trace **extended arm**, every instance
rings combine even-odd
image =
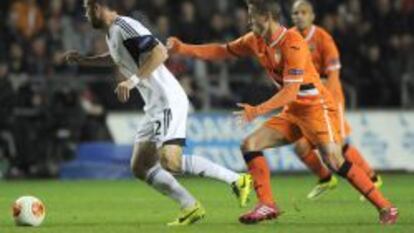
[[[82,66],[110,66],[114,65],[114,64],[110,56],[109,52],[106,52],[102,54],[91,56],[84,56],[80,54],[76,51],[69,51],[65,53],[64,57],[65,61],[69,63],[70,64],[74,64],[74,63],[78,64]]]
[[[253,40],[253,34],[247,34],[239,38],[226,44],[222,44],[214,43],[198,45],[187,44],[174,37],[168,39],[167,43],[167,47],[170,53],[174,54],[178,54],[204,60],[221,60],[242,57],[248,56],[252,54],[250,46],[254,43]]]
[[[171,54],[172,53],[179,54],[184,56],[188,56],[193,58],[212,61],[213,60],[219,60],[232,58],[234,57],[229,51],[226,46],[222,44],[214,43],[199,45],[195,45],[187,44],[182,42],[177,38],[173,37],[168,39],[167,46]]]

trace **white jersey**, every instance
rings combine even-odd
[[[171,143],[181,145],[185,144],[187,115],[188,114],[189,102],[187,96],[177,80],[166,67],[162,64],[149,76],[141,80],[137,87],[145,103],[144,109],[145,113],[144,119],[137,130],[136,139],[136,143],[149,141],[155,142],[158,147]],[[128,17],[117,17],[109,29],[106,38],[111,57],[118,67],[121,73],[128,78],[137,73],[140,67],[141,63],[153,48],[160,43],[160,42],[151,35],[150,31],[139,22]]]
[[[181,105],[189,105],[188,99],[183,89],[179,83],[169,70],[162,63],[149,77],[140,80],[143,80],[136,86],[142,96],[145,103],[144,111],[150,115],[158,113],[166,108],[181,107],[189,108]],[[137,73],[140,62],[144,59],[147,54],[144,53],[134,57],[135,54],[131,54],[131,49],[126,47],[125,41],[141,37],[152,36],[151,32],[139,22],[131,18],[121,16],[116,18],[116,19],[109,29],[106,39],[110,54],[114,62],[118,67],[121,73],[128,78]]]

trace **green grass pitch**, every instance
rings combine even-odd
[[[382,176],[385,183],[384,192],[400,209],[400,220],[397,225],[384,227],[377,223],[377,212],[368,202],[362,203],[358,200],[358,196],[345,181],[341,180],[339,187],[321,200],[313,202],[305,199],[307,193],[315,182],[313,177],[304,175],[288,176],[274,176],[272,180],[273,190],[280,206],[285,212],[278,220],[251,226],[246,226],[238,223],[237,216],[248,209],[239,208],[230,191],[229,187],[218,182],[199,178],[184,178],[179,180],[203,203],[207,210],[207,217],[199,223],[188,227],[169,228],[164,225],[176,216],[178,208],[175,203],[158,194],[141,182],[133,180],[119,181],[28,181],[0,182],[0,233],[22,232],[69,233],[115,233],[190,232],[236,233],[247,232],[287,232],[291,233],[300,232],[310,233],[319,232],[327,233],[358,232],[370,233],[385,232],[400,232],[409,233],[414,232],[414,175],[386,175]],[[21,227],[15,227],[11,217],[11,204],[17,197],[26,194],[35,195],[43,200],[47,207],[47,216],[43,225],[37,228]]]

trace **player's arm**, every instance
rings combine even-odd
[[[168,58],[168,54],[167,50],[163,44],[159,43],[152,49],[152,50],[144,61],[142,65],[137,73],[137,76],[143,78],[148,78],[153,71],[159,66],[165,62]]]
[[[299,91],[300,85],[299,83],[286,83],[280,91],[268,100],[257,106],[252,106],[248,104],[240,103],[236,106],[243,108],[245,112],[235,112],[239,115],[242,114],[245,121],[249,122],[259,116],[264,115],[272,111],[280,108],[296,100],[298,91]]]
[[[340,71],[341,65],[340,63],[339,52],[335,43],[333,39],[330,35],[326,34],[323,38],[322,45],[322,56],[323,56],[325,72],[327,76],[326,82],[324,83],[328,90],[332,92],[332,94],[337,95],[343,95],[340,93],[335,93],[342,88],[340,84]]]
[[[149,78],[152,73],[161,65],[168,59],[168,55],[167,50],[154,36],[150,35],[144,35],[125,39],[123,42],[123,44],[137,64],[139,68],[136,73],[123,82],[119,83],[115,91],[118,95],[118,99],[122,102],[126,102],[129,98],[130,90],[140,83],[144,79]]]
[[[74,51],[69,51],[64,54],[64,58],[67,63],[72,64],[78,64],[82,66],[110,66],[114,65],[114,64],[110,56],[110,55],[109,51],[102,54],[91,56],[84,56],[79,53],[80,52]]]
[[[282,56],[284,56],[285,64],[283,77],[284,83],[282,89],[278,92],[272,97],[268,100],[257,106],[253,106],[246,104],[239,104],[239,107],[245,108],[242,114],[243,119],[248,122],[261,115],[264,115],[270,112],[280,108],[296,100],[300,87],[303,80],[304,71],[306,63],[306,55],[303,51],[308,48],[302,45],[305,43],[297,42],[295,40],[285,42],[288,43],[282,51]]]
[[[167,42],[167,48],[171,54],[179,54],[184,56],[188,56],[193,58],[212,61],[217,60],[222,60],[240,57],[247,56],[250,54],[250,49],[247,43],[248,36],[244,36],[240,38],[226,44],[212,43],[208,44],[196,45],[183,43],[182,41],[175,37],[169,38]]]

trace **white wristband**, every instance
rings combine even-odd
[[[138,78],[138,76],[134,74],[135,75],[133,75],[128,79],[131,80],[134,86],[138,85],[140,82],[140,78]]]

